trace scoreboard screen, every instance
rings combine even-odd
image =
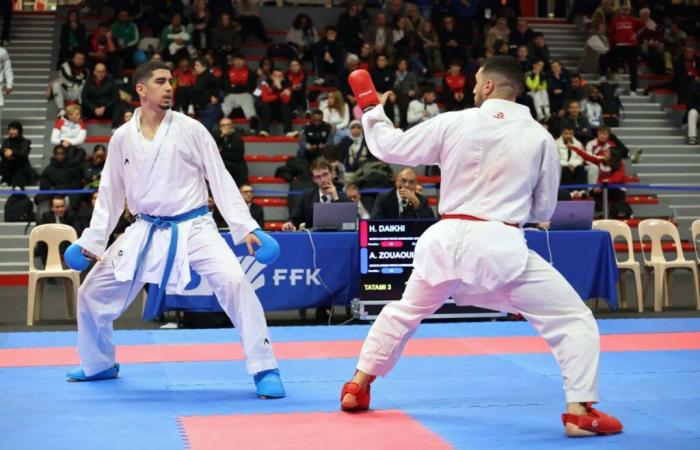
[[[359,229],[360,249],[360,271],[361,275],[360,300],[400,300],[407,281],[412,272],[415,247],[418,239],[426,229],[437,221],[433,219],[419,220],[371,220],[361,221]]]

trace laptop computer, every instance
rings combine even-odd
[[[550,224],[549,229],[554,230],[588,230],[592,228],[592,224],[594,212],[594,201],[558,201],[554,213],[550,220]]]
[[[334,202],[332,203],[314,203],[313,208],[313,230],[328,231],[334,230],[341,231],[353,231],[357,229],[358,212],[357,205],[353,202]]]

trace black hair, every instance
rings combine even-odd
[[[170,70],[170,67],[166,63],[159,61],[147,61],[137,66],[133,73],[133,77],[132,81],[134,89],[138,83],[142,83],[147,80],[152,76],[154,71],[163,69],[164,70]]]
[[[522,69],[519,61],[515,57],[504,55],[498,55],[484,61],[482,68],[482,73],[494,73],[499,75],[512,85],[515,90],[517,91],[523,79]]]
[[[18,121],[10,121],[8,125],[8,130],[10,129],[14,129],[18,130],[19,134],[22,135],[23,133],[23,128],[22,124]]]

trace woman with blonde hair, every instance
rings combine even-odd
[[[485,48],[493,48],[497,40],[509,41],[510,31],[506,17],[499,17],[497,20],[495,25],[488,30],[485,42]]]
[[[334,144],[336,144],[348,134],[348,127],[350,120],[349,106],[344,101],[342,93],[338,90],[334,90],[328,94],[327,99],[320,101],[319,108],[323,113],[323,120],[331,125],[334,131]]]
[[[395,43],[401,40],[406,34],[408,32],[413,30],[413,27],[410,21],[404,16],[400,16],[397,20],[395,25],[393,29],[393,42]]]
[[[66,165],[79,167],[85,161],[86,153],[84,149],[80,147],[86,140],[87,132],[86,123],[82,120],[81,106],[77,104],[71,104],[65,108],[66,112],[65,117],[60,117],[55,121],[50,140],[53,145],[59,145],[65,150],[66,160]]]
[[[419,35],[423,43],[423,47],[426,53],[429,69],[433,71],[442,71],[443,67],[439,37],[433,23],[429,20],[425,20],[420,24]]]
[[[415,3],[409,3],[406,8],[406,16],[409,22],[414,30],[419,30],[421,25],[425,20],[420,11],[418,7]]]

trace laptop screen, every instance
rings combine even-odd
[[[313,208],[313,228],[318,229],[346,231],[353,231],[357,229],[358,212],[356,203],[350,202],[334,202],[332,203],[314,203]]]

